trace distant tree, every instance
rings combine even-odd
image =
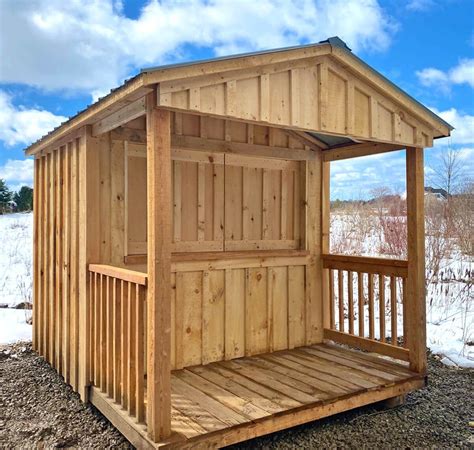
[[[0,214],[4,214],[6,212],[10,210],[10,202],[12,198],[12,193],[6,184],[5,180],[1,179],[0,180]]]
[[[435,166],[431,167],[433,173],[430,178],[433,184],[437,187],[443,189],[447,192],[448,200],[460,187],[464,178],[464,168],[460,152],[461,151],[449,148],[442,151],[440,162]]]
[[[13,199],[16,204],[18,211],[31,211],[33,208],[33,189],[27,186],[22,186],[20,190],[14,194]]]

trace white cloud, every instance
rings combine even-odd
[[[389,44],[396,27],[376,0],[280,0],[244,1],[192,0],[185,2],[149,0],[135,20],[123,15],[121,2],[110,0],[17,0],[2,3],[2,26],[0,40],[0,82],[23,83],[46,89],[74,89],[97,94],[118,84],[135,68],[182,59],[185,45],[212,47],[217,55],[298,44],[304,42],[315,42],[337,34],[355,50],[384,50]]]
[[[447,71],[443,71],[435,68],[426,68],[420,71],[417,71],[416,74],[422,85],[429,87],[437,87],[441,92],[449,93],[453,84],[467,84],[473,88],[474,88],[474,59],[462,59],[457,66],[454,67]]]
[[[441,117],[455,128],[451,133],[451,137],[447,139],[442,139],[434,142],[445,146],[448,143],[455,145],[474,144],[474,116],[472,115],[462,113],[454,107],[444,111],[440,111],[435,108],[430,108],[433,112]]]
[[[29,109],[22,107],[15,107],[12,102],[10,96],[0,89],[0,140],[5,142],[7,146],[12,146],[18,144],[29,144],[37,139],[65,120],[67,118],[62,116],[57,116],[48,111],[39,109]]]
[[[435,4],[433,0],[410,0],[406,6],[407,10],[418,11],[425,11],[429,9],[433,6],[435,5]]]
[[[34,160],[30,158],[28,159],[16,160],[10,159],[2,166],[0,166],[0,179],[4,179],[11,190],[18,191],[22,185],[33,186],[33,178]]]

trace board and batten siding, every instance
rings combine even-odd
[[[356,77],[343,65],[328,57],[319,57],[259,67],[253,70],[247,69],[227,72],[217,77],[198,76],[190,79],[166,81],[160,83],[158,105],[179,110],[190,110],[201,114],[221,116],[277,126],[297,128],[325,133],[351,136],[356,138],[424,147],[432,147],[433,131],[431,126],[415,117],[408,109],[397,104],[375,86]]]

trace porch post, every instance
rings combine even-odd
[[[322,164],[321,189],[321,254],[329,254],[330,250],[330,161],[323,161]],[[322,283],[321,287],[322,291],[322,308],[323,328],[330,328],[330,311],[329,288],[329,269],[323,269],[321,263],[322,277]]]
[[[171,291],[171,165],[170,134],[170,112],[156,107],[156,89],[146,97],[147,147],[147,269],[148,273],[147,296],[147,342],[148,346],[147,371],[147,425],[150,438],[155,442],[169,436],[171,428],[171,377],[170,354],[170,329],[171,315],[170,311]]]
[[[407,199],[407,245],[408,271],[406,301],[406,314],[407,326],[410,369],[419,373],[426,373],[426,314],[425,291],[425,258],[424,235],[424,179],[423,148],[406,148],[406,157]]]

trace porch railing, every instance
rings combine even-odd
[[[328,307],[329,322],[324,331],[324,337],[334,341],[408,361],[409,355],[407,341],[406,312],[406,283],[409,263],[405,260],[401,260],[328,254],[323,256],[323,267],[328,270],[327,309]]]
[[[147,274],[106,265],[90,264],[89,271],[90,326],[89,330],[90,356],[90,382],[116,402],[140,423],[146,423],[145,395],[146,341],[146,288]]]

